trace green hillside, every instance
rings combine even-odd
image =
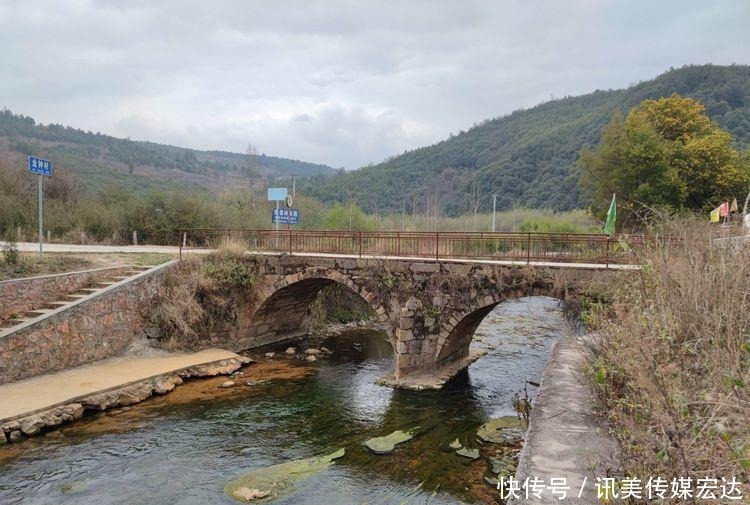
[[[485,122],[437,144],[408,152],[377,165],[341,174],[333,178],[315,178],[305,185],[306,192],[326,203],[348,201],[348,194],[367,212],[399,212],[404,208],[409,212],[434,212],[435,189],[441,213],[457,215],[471,211],[479,201],[479,212],[491,210],[493,192],[498,194],[498,209],[506,209],[517,205],[567,210],[584,205],[579,196],[577,158],[582,147],[596,145],[602,129],[615,109],[627,110],[647,98],[658,98],[676,93],[700,100],[711,117],[723,128],[732,133],[742,147],[750,145],[750,66],[726,66],[702,65],[670,70],[654,79],[620,90],[596,91],[590,94],[556,100]]]
[[[259,154],[251,155],[217,151],[201,151],[144,141],[134,141],[86,131],[56,124],[37,124],[33,118],[15,114],[7,109],[0,111],[0,159],[10,160],[16,166],[27,155],[32,154],[50,159],[57,167],[75,175],[82,185],[88,189],[98,191],[112,184],[135,191],[181,186],[219,191],[227,188],[246,187],[250,184],[262,184],[266,180],[294,175],[299,177],[330,176],[337,172],[329,166]]]

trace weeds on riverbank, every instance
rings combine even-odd
[[[8,248],[0,259],[0,280],[4,280],[79,270],[92,267],[93,265],[88,259],[77,256],[61,254],[52,254],[46,253],[41,259],[37,253],[21,253],[16,249],[12,249]]]
[[[656,225],[652,231],[657,240],[639,253],[643,269],[638,273],[622,273],[618,282],[610,282],[605,288],[607,302],[589,307],[586,320],[597,334],[592,374],[600,392],[600,398],[620,441],[625,474],[639,477],[736,477],[746,482],[750,474],[750,278],[750,248],[744,243],[734,247],[709,241],[709,225],[702,219],[683,219]]]
[[[244,254],[244,250],[236,247],[226,247],[204,257],[188,257],[180,262],[176,267],[166,273],[161,287],[151,308],[150,319],[158,329],[161,347],[171,350],[202,348],[201,341],[208,337],[216,325],[230,318],[236,302],[236,292],[252,285],[256,278],[256,265]]]

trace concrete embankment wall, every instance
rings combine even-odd
[[[35,309],[45,302],[52,301],[75,291],[88,284],[97,282],[108,276],[117,275],[130,269],[126,266],[121,266],[88,270],[15,279],[0,281],[0,319]]]
[[[596,479],[611,476],[617,470],[617,445],[606,429],[604,422],[594,414],[594,393],[587,377],[585,369],[589,351],[580,336],[565,336],[555,344],[545,368],[539,391],[534,404],[524,445],[519,460],[516,478],[522,485],[526,478],[532,479],[536,477],[543,480],[544,484],[549,485],[552,478],[565,478],[570,490],[567,497],[572,503],[600,505],[596,490]],[[561,503],[559,497],[546,490],[539,499],[531,493],[527,499],[523,493],[519,499],[509,499],[507,504],[546,504]]]
[[[32,320],[0,338],[0,384],[42,374],[61,370],[117,355],[138,339],[145,338],[146,321],[144,317],[150,302],[158,289],[163,272],[175,262],[169,262],[121,281],[54,311],[36,320]]]

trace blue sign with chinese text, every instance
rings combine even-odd
[[[29,171],[36,174],[47,176],[51,176],[52,168],[52,164],[50,161],[37,158],[33,156],[28,156],[29,164]]]
[[[294,225],[299,224],[299,213],[298,209],[278,208],[280,209],[272,209],[272,223],[285,224],[289,224]]]

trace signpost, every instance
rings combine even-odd
[[[39,215],[38,219],[39,227],[39,253],[41,258],[43,251],[43,176],[51,176],[52,172],[52,162],[32,156],[28,156],[28,168],[31,173],[37,174],[38,178],[38,209]]]
[[[267,195],[268,193],[268,201],[275,201],[276,207],[275,211],[278,213],[280,201],[286,200],[288,193],[287,188],[268,188]],[[275,229],[278,231],[279,221],[273,221],[276,225]]]
[[[297,209],[277,208],[272,210],[272,223],[275,223],[278,227],[278,224],[295,225],[299,224],[299,210]]]

